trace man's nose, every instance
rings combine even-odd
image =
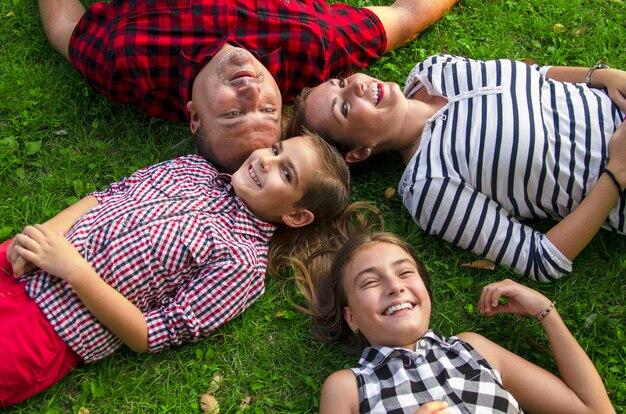
[[[260,93],[260,85],[254,81],[250,81],[243,84],[238,90],[239,95],[251,106],[256,106],[259,99]]]

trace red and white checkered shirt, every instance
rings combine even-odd
[[[134,105],[149,115],[179,121],[189,119],[185,104],[191,99],[191,85],[200,68],[226,43],[248,49],[265,65],[276,80],[285,100],[292,99],[304,86],[315,86],[331,77],[344,76],[380,58],[385,51],[387,40],[383,25],[372,11],[343,4],[328,5],[322,0],[187,0],[145,1],[113,0],[94,4],[87,11],[74,30],[69,47],[70,60],[91,87],[114,102]]]
[[[269,241],[276,227],[256,219],[239,198],[231,195],[230,177],[219,172],[198,155],[188,155],[143,169],[112,185],[106,190],[92,194],[101,202],[77,220],[66,237],[104,280],[137,306],[144,314],[148,327],[148,350],[154,352],[201,338],[245,310],[263,293]],[[40,307],[61,338],[88,363],[109,355],[122,345],[121,341],[96,320],[66,282],[40,270],[26,275],[28,293]]]

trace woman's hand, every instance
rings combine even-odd
[[[27,273],[38,268],[33,264],[29,262],[18,254],[16,249],[19,244],[19,240],[18,235],[13,240],[9,246],[7,253],[7,258],[12,268],[14,277],[18,278]]]
[[[550,307],[552,302],[543,295],[535,290],[522,285],[509,279],[487,285],[483,289],[478,304],[478,308],[480,313],[485,316],[491,316],[504,313],[523,314],[527,314],[535,317]],[[504,303],[500,302],[501,297],[505,299]]]
[[[67,281],[72,275],[79,274],[86,268],[90,268],[90,266],[70,243],[60,234],[56,234],[44,225],[39,224],[32,226],[27,226],[22,233],[17,235],[10,247],[10,252],[16,259],[10,263],[15,263],[25,269],[27,266],[22,266],[20,260],[37,267],[55,276],[63,279]]]
[[[615,69],[603,69],[594,71],[592,78],[592,86],[597,87],[602,87],[606,88],[609,96],[612,100],[614,104],[620,108],[622,112],[626,113],[626,71]]]

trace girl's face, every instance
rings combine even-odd
[[[359,329],[373,346],[383,346],[402,347],[414,350],[416,341],[428,331],[431,308],[431,302],[426,288],[419,274],[414,260],[405,250],[393,244],[378,242],[361,249],[346,266],[343,280],[349,304],[343,309],[344,317],[352,329]]]
[[[407,111],[407,101],[398,85],[392,82],[383,82],[361,73],[357,73],[345,79],[331,79],[314,88],[305,100],[304,107],[307,118],[313,130],[320,129],[328,132],[341,143],[346,146],[367,145],[373,146],[382,137],[393,136],[395,129],[401,127]],[[344,138],[358,137],[358,143],[343,142]]]
[[[312,145],[303,137],[295,137],[284,141],[280,141],[269,148],[259,149],[253,152],[243,164],[232,176],[232,182],[236,195],[241,198],[250,210],[259,218],[264,221],[274,223],[283,223],[293,227],[309,224],[313,217],[309,210],[295,206],[301,199],[312,180],[319,158]]]

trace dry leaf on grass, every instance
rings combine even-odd
[[[560,23],[556,23],[553,27],[553,31],[558,34],[561,33],[565,32],[567,29]]]
[[[239,405],[239,410],[242,411],[243,411],[249,406],[251,399],[250,397],[246,397],[242,399]]]
[[[478,269],[494,270],[496,265],[492,262],[488,260],[484,259],[480,259],[469,263],[465,263],[461,264],[461,267],[471,268]]]
[[[80,407],[78,411],[78,414],[89,414],[89,409],[88,409],[84,407]]]
[[[219,389],[220,385],[222,381],[222,377],[219,373],[215,373],[209,385],[209,387],[207,391],[207,394],[212,394]]]
[[[219,406],[217,400],[212,395],[208,394],[202,394],[200,397],[200,407],[203,413],[208,414],[219,414]]]

